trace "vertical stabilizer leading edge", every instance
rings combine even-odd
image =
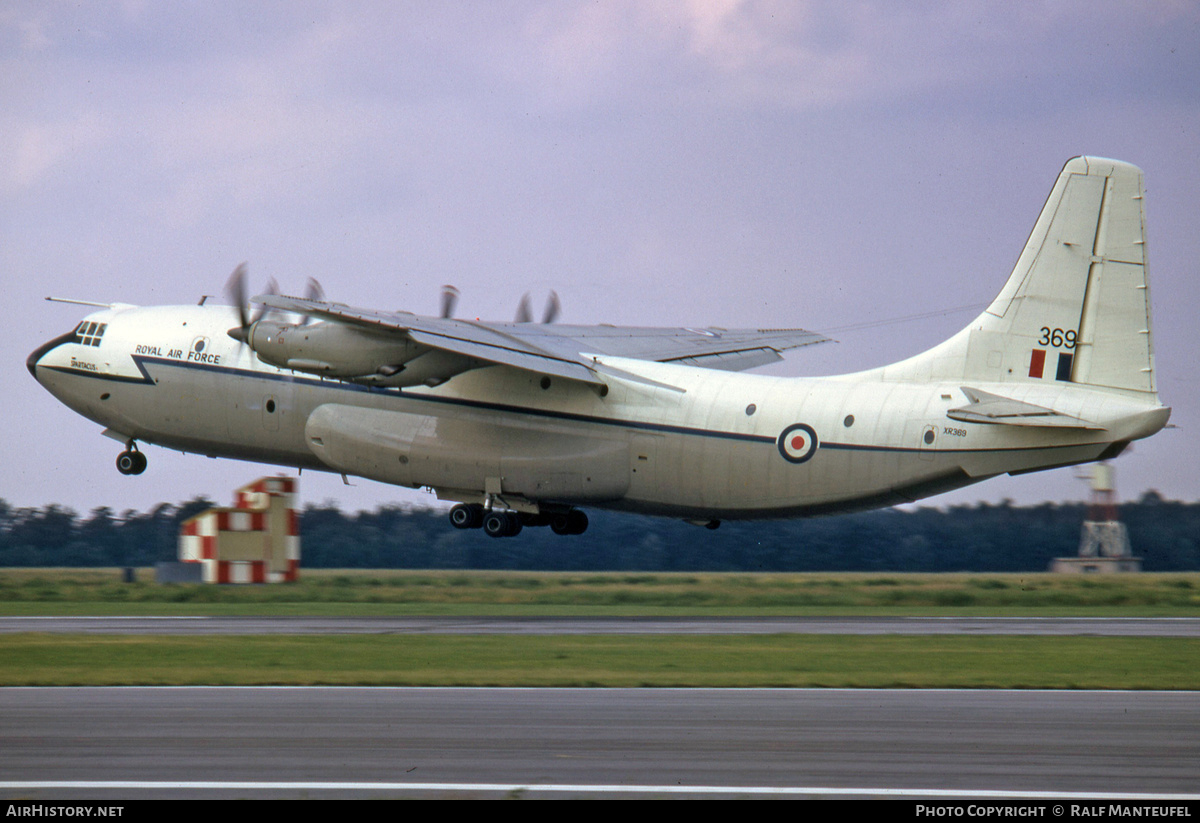
[[[957,336],[930,351],[885,370],[886,376],[1006,382],[1070,383],[1154,395],[1155,383],[1146,261],[1143,172],[1129,163],[1094,157],[1077,157],[1065,163],[1007,283],[989,307]]]

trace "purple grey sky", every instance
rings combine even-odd
[[[459,286],[461,315],[510,320],[522,293],[532,290],[536,307],[554,288],[569,323],[801,327],[830,332],[841,342],[794,353],[770,372],[809,376],[858,370],[912,355],[951,335],[1000,289],[1063,162],[1082,152],[1127,160],[1145,169],[1159,392],[1177,424],[1117,460],[1118,493],[1127,500],[1152,487],[1176,499],[1200,499],[1200,365],[1194,320],[1200,315],[1200,6],[1190,2],[702,2],[391,2],[67,3],[9,0],[0,7],[0,274],[9,311],[0,331],[7,439],[0,465],[0,497],[15,505],[142,510],[202,494],[225,502],[233,489],[270,469],[147,448],[151,468],[137,479],[119,476],[112,465],[120,446],[57,402],[28,376],[24,357],[43,341],[71,329],[86,309],[43,302],[46,295],[147,304],[189,304],[220,291],[232,268],[245,259],[258,286],[272,276],[294,294],[315,275],[333,300],[434,314],[443,282]],[[1070,469],[987,482],[928,502],[1083,500],[1087,490]],[[430,497],[368,482],[306,473],[301,498],[357,508]],[[917,315],[922,320],[852,328]]]

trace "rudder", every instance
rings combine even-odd
[[[1155,383],[1146,261],[1142,171],[1129,163],[1093,157],[1076,157],[1065,164],[1003,289],[987,309],[957,336],[930,351],[884,370],[890,376],[961,379],[995,382],[1060,382],[1155,394]]]
[[[1145,244],[1142,171],[1131,164],[1099,158],[1077,157],[1066,163],[1005,287],[982,316],[981,332],[1005,335],[1005,352],[1028,361],[1010,365],[1012,376],[1035,380],[1056,380],[1151,393],[1155,391],[1150,330],[1149,293],[1145,270]]]

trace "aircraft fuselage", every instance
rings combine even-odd
[[[459,528],[481,527],[492,536],[512,536],[528,523],[575,535],[587,527],[581,504],[679,517],[715,525],[723,518],[793,517],[904,503],[1001,474],[1025,472],[1116,456],[1130,441],[1155,434],[1170,417],[1157,395],[1147,271],[1143,174],[1134,165],[1106,158],[1076,157],[1065,163],[1009,278],[991,304],[958,334],[925,352],[882,368],[838,377],[784,378],[739,373],[826,338],[802,329],[649,328],[551,325],[558,308],[552,303],[544,324],[471,322],[452,319],[453,291],[440,319],[327,302],[318,286],[305,299],[268,293],[253,299],[263,309],[252,316],[244,296],[244,265],[229,280],[236,308],[213,306],[143,308],[114,304],[29,356],[29,371],[59,399],[127,443],[118,470],[138,475],[147,465],[136,441],[204,454],[340,472],[404,486],[433,488],[441,498],[458,501],[449,518]]]
[[[1054,430],[956,422],[946,412],[967,402],[961,380],[918,383],[888,380],[885,369],[838,377],[784,378],[614,358],[605,362],[671,388],[613,378],[604,393],[592,386],[501,365],[475,369],[435,388],[381,389],[289,371],[262,363],[249,347],[226,336],[235,314],[226,306],[110,308],[87,318],[103,334],[62,339],[31,354],[29,368],[43,385],[72,409],[126,438],[193,453],[353,474],[400,485],[433,487],[449,499],[474,501],[489,492],[519,510],[531,504],[592,506],[696,519],[795,517],[908,502],[1007,472],[1020,472],[1099,459],[1162,427],[1170,410],[1149,407],[1137,397],[1056,385],[992,385],[973,380],[970,387],[1069,412],[1084,412],[1103,428]]]

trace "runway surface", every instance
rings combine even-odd
[[[1187,692],[907,691],[873,690],[279,688],[13,688],[0,690],[0,796],[32,799],[183,797],[408,797],[754,796],[984,798],[1200,799],[1200,694]]]
[[[1193,692],[1127,692],[628,689],[210,688],[0,688],[0,797],[36,799],[387,797],[722,797],[755,796],[1032,800],[1050,798],[1200,801],[1200,694]],[[1198,637],[1200,619],[799,617],[759,618],[619,618],[3,617],[0,633],[36,631],[107,634],[866,634],[986,634]]]
[[[0,617],[0,633],[29,632],[178,635],[349,634],[512,634],[535,635],[608,634],[769,634],[938,635],[942,634],[1176,637],[1200,637],[1200,618],[1188,618],[870,617],[661,618],[557,617],[144,617]]]

